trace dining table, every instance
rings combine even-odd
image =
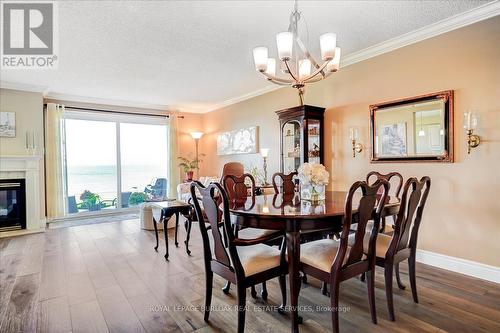
[[[340,191],[326,191],[325,200],[314,202],[301,199],[298,193],[284,195],[282,194],[251,196],[245,200],[234,202],[229,204],[233,222],[241,228],[247,227],[276,230],[282,230],[285,234],[286,239],[290,292],[290,303],[291,333],[299,332],[299,324],[303,321],[298,312],[298,301],[301,282],[300,275],[300,254],[301,234],[324,230],[333,233],[340,232],[342,228],[345,209],[345,199],[348,192]],[[398,214],[400,200],[396,197],[388,197],[381,216],[389,216]],[[356,203],[353,207],[353,220],[356,220]],[[352,203],[359,202],[355,196]]]

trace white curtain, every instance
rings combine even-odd
[[[65,171],[63,165],[63,152],[62,145],[64,113],[65,111],[64,105],[49,103],[47,105],[45,123],[45,144],[46,180],[46,193],[47,215],[49,221],[52,219],[65,216],[66,196]]]
[[[177,198],[177,187],[180,178],[179,169],[177,166],[178,150],[178,118],[177,114],[169,114],[168,123],[169,127],[168,134],[168,145],[169,149],[168,154],[169,172],[168,177],[168,194],[169,198]]]

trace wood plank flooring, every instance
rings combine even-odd
[[[236,332],[237,318],[234,308],[236,301],[234,289],[228,297],[220,291],[225,282],[216,276],[214,286],[213,305],[218,310],[211,313],[210,323],[205,323],[200,308],[203,304],[205,288],[201,241],[198,226],[193,224],[191,243],[192,256],[187,255],[183,247],[177,248],[170,242],[170,262],[163,260],[164,242],[160,244],[159,253],[154,251],[154,233],[140,229],[138,219],[125,221],[50,229],[45,233],[0,240],[0,332],[228,332]],[[400,290],[395,286],[396,323],[388,321],[382,270],[378,270],[376,278],[376,297],[378,325],[371,324],[365,284],[355,279],[341,284],[340,305],[345,312],[341,313],[340,328],[342,332],[500,332],[500,285],[468,277],[417,263],[417,281],[420,303],[413,303],[410,290]],[[281,299],[277,280],[268,283],[269,298],[267,302],[247,296],[246,332],[289,332],[289,317],[275,311]],[[329,299],[320,293],[318,281],[311,278],[309,283],[302,286],[300,301],[304,323],[300,328],[301,332],[331,332],[331,317],[328,309]],[[406,264],[401,266],[403,281],[408,284]],[[180,240],[186,236],[181,230]]]

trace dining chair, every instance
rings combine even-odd
[[[333,332],[339,333],[338,301],[339,297],[339,286],[342,281],[358,276],[362,273],[366,272],[368,276],[368,298],[372,322],[377,324],[374,289],[375,257],[375,244],[379,228],[380,218],[388,196],[389,184],[386,180],[376,180],[373,185],[369,185],[364,181],[357,181],[351,187],[346,197],[342,231],[339,240],[325,239],[301,244],[301,271],[331,285],[330,296]],[[353,217],[353,210],[358,217],[357,222],[359,226],[353,234],[355,242],[351,245],[348,244],[351,224]],[[367,233],[369,234],[368,251],[364,251],[363,242]],[[374,220],[371,232],[366,230],[367,221]],[[383,187],[383,192],[379,195],[378,190]],[[353,205],[355,200],[357,204]]]
[[[255,203],[255,180],[250,174],[245,173],[240,176],[232,175],[226,175],[223,179],[223,187],[228,197],[228,201],[233,205],[237,204],[237,205],[246,203],[250,191],[250,196]],[[284,235],[281,231],[255,228],[245,228],[240,230],[237,224],[233,223],[233,229],[237,237],[244,239],[251,239],[255,240],[260,239],[264,242],[267,241],[269,245],[276,245],[276,242],[281,243],[279,239]],[[268,295],[266,283],[263,281],[261,295],[262,299],[266,300]],[[254,286],[252,286],[251,291],[251,296],[254,298],[258,297]],[[228,280],[228,285],[223,289],[225,293],[229,293],[230,283]],[[250,183],[250,188],[246,185]]]
[[[272,179],[272,183],[274,190],[275,194],[282,193],[283,195],[287,195],[292,194],[295,192],[295,184],[293,178],[294,177],[299,173],[295,172],[291,172],[290,174],[278,173],[280,172],[273,174]],[[277,178],[281,179],[281,183],[276,182]],[[281,187],[281,192],[280,190]]]
[[[416,250],[419,229],[425,204],[428,196],[431,184],[431,179],[426,176],[420,179],[420,181],[415,178],[409,178],[404,185],[400,208],[396,218],[395,228],[392,235],[383,234],[379,234],[376,240],[376,265],[384,268],[386,295],[388,307],[389,317],[391,321],[395,320],[393,300],[392,277],[394,268],[396,275],[397,286],[402,290],[406,288],[402,283],[399,274],[399,263],[408,259],[410,285],[414,302],[418,304],[418,299],[416,287],[416,276],[415,272]],[[368,238],[365,238],[365,252],[367,244]]]
[[[205,187],[200,183],[196,181],[191,184],[190,189],[196,212],[200,221],[199,225],[203,242],[205,271],[206,275],[206,293],[204,313],[204,320],[208,322],[210,311],[212,293],[213,277],[214,273],[233,283],[237,286],[238,316],[238,333],[244,332],[245,318],[246,289],[259,283],[278,277],[282,296],[282,304],[280,308],[284,309],[286,302],[286,285],[285,276],[288,271],[285,256],[285,246],[279,249],[263,244],[261,239],[256,240],[239,238],[234,234],[230,219],[229,204],[226,192],[219,183],[213,183]],[[205,218],[208,219],[213,240],[213,252],[210,242],[207,228],[205,226]],[[223,227],[219,228],[219,215],[222,215]],[[196,196],[196,189],[200,192],[201,199]],[[204,215],[200,206],[204,207]]]
[[[372,171],[367,174],[366,179],[366,183],[370,184],[372,178],[375,181],[379,179],[383,179],[388,181],[391,184],[389,192],[389,195],[395,197],[400,198],[400,194],[403,183],[403,177],[400,173],[396,172],[392,172],[385,174],[380,173],[376,171]],[[385,227],[386,229],[386,218],[384,215],[381,219],[380,232],[386,232]],[[395,215],[393,218],[395,223]]]

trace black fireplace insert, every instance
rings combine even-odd
[[[17,230],[26,228],[26,204],[25,179],[0,179],[0,232],[5,231]]]

